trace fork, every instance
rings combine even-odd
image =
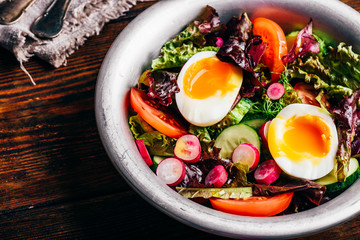
[[[6,0],[0,3],[0,24],[6,24],[6,25],[15,23],[21,18],[24,13],[36,0]]]

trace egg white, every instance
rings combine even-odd
[[[194,63],[202,59],[215,56],[217,52],[211,51],[204,51],[196,54],[189,59],[184,65],[182,69],[179,74],[178,78],[177,83],[181,91],[175,95],[177,106],[180,112],[185,119],[192,124],[198,126],[210,126],[222,120],[226,116],[235,100],[240,89],[242,82],[242,70],[241,73],[241,80],[238,87],[233,89],[233,91],[228,91],[226,95],[223,95],[219,92],[212,96],[205,99],[194,99],[190,97],[184,92],[183,79],[186,72],[189,67]]]
[[[326,175],[334,168],[335,162],[335,157],[338,147],[338,139],[337,130],[332,118],[325,110],[315,106],[307,104],[292,104],[282,109],[275,119],[273,119],[269,127],[268,138],[268,142],[270,151],[273,156],[279,156],[274,158],[274,159],[282,170],[288,174],[297,177],[311,180],[320,178]],[[282,150],[280,146],[284,143],[283,137],[286,130],[285,124],[287,120],[294,117],[310,115],[321,117],[320,118],[325,122],[329,129],[331,138],[330,143],[330,149],[326,156],[322,157],[310,156],[304,156],[299,160],[294,161],[287,156]]]

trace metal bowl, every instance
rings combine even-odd
[[[117,169],[127,182],[146,200],[161,211],[183,223],[204,231],[224,236],[240,238],[285,238],[302,236],[325,230],[343,222],[359,214],[360,210],[360,181],[356,183],[338,197],[318,207],[299,213],[284,216],[268,217],[264,218],[239,216],[223,213],[201,205],[182,197],[158,179],[154,173],[149,169],[140,156],[128,127],[127,116],[129,89],[136,84],[139,76],[149,66],[152,59],[158,56],[160,49],[164,43],[180,31],[192,20],[193,20],[207,4],[216,9],[224,23],[233,16],[245,11],[251,16],[264,16],[277,21],[287,31],[302,28],[312,17],[315,29],[327,32],[336,41],[344,41],[352,45],[358,51],[360,44],[360,14],[353,9],[337,0],[304,0],[300,1],[284,0],[164,0],[157,3],[142,13],[127,26],[116,39],[104,59],[98,78],[96,90],[96,114],[98,127],[103,143],[110,158]]]

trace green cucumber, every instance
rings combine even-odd
[[[166,158],[167,157],[159,156],[154,156],[152,157],[153,165],[151,167],[154,172],[156,172],[156,169],[159,164],[162,160]]]
[[[263,123],[264,124],[266,121],[266,119],[261,118],[257,118],[255,119],[248,120],[241,122],[241,123],[245,124],[253,128],[257,131],[259,130]]]
[[[226,128],[222,131],[216,139],[214,145],[216,148],[221,148],[220,153],[220,158],[230,159],[233,151],[236,147],[242,143],[249,143],[253,145],[260,151],[260,139],[256,131],[256,130],[245,124],[238,124]]]
[[[347,177],[346,177],[344,182],[339,182],[337,181],[336,172],[334,171],[331,172],[327,175],[315,181],[318,183],[322,185],[326,186],[326,193],[328,194],[339,193],[343,191],[356,181],[359,177],[360,173],[359,163],[358,162],[355,158],[351,158],[349,164],[349,169]]]

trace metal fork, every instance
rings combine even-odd
[[[24,13],[36,0],[6,0],[0,3],[0,24],[6,24],[6,25],[15,23],[16,22],[21,18]]]
[[[34,22],[31,27],[31,31],[39,38],[53,38],[59,35],[62,29],[63,25],[64,19],[68,10],[71,0],[54,0],[44,13],[38,18]]]

